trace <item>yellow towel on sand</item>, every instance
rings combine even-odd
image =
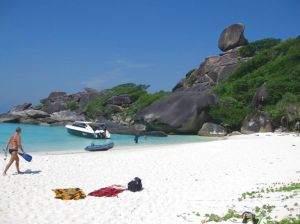
[[[56,199],[69,200],[75,200],[84,199],[86,196],[82,189],[78,188],[67,188],[65,189],[54,189],[51,191],[55,192],[56,196],[55,197]]]

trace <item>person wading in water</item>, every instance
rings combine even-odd
[[[10,137],[6,147],[6,153],[8,149],[11,155],[10,160],[4,170],[3,175],[6,175],[8,170],[14,161],[16,162],[16,167],[17,171],[19,174],[21,173],[19,167],[19,159],[18,152],[19,148],[24,154],[24,151],[21,144],[21,129],[19,126],[16,130],[15,134],[14,134]]]

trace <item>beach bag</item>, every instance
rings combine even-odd
[[[136,177],[133,179],[133,180],[128,183],[128,190],[134,192],[141,191],[142,189],[142,183],[140,178]]]

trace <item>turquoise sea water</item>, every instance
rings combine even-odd
[[[77,152],[83,151],[84,147],[91,144],[91,143],[98,144],[104,143],[109,141],[113,141],[115,145],[114,149],[122,149],[122,147],[133,147],[146,145],[175,144],[209,141],[213,139],[198,136],[194,135],[171,135],[167,137],[160,137],[148,136],[145,140],[143,135],[139,139],[139,143],[136,145],[133,140],[134,136],[130,135],[126,135],[112,134],[112,138],[109,140],[97,140],[74,136],[69,134],[66,129],[62,126],[54,127],[34,125],[22,124],[0,123],[0,149],[4,148],[8,139],[15,131],[16,127],[22,127],[22,133],[21,138],[23,147],[26,152],[39,152],[64,151]]]

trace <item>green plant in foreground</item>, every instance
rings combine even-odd
[[[232,209],[228,209],[227,213],[226,213],[222,219],[222,220],[226,221],[231,218],[240,218],[240,214],[236,213],[237,212]]]
[[[261,213],[256,216],[259,220],[259,223],[264,217],[265,219],[267,224],[300,224],[300,215],[296,215],[296,217],[291,217],[293,216],[289,215],[290,217],[285,218],[281,220],[272,220],[270,216],[265,213]],[[241,218],[238,213],[237,215],[232,209],[229,209],[227,214],[223,217],[213,213],[209,214],[205,214],[205,217],[209,219],[205,220],[202,220],[201,223],[213,222],[217,222],[226,221],[231,218]],[[262,206],[266,208],[270,207],[274,207],[275,206],[266,205]]]
[[[258,213],[259,213],[261,209],[259,208],[261,207],[256,206],[255,208],[255,212]]]
[[[275,188],[274,187],[262,188],[260,191],[258,188],[258,191],[246,192],[242,193],[242,194],[241,198],[237,199],[240,201],[243,199],[250,198],[260,198],[264,197],[259,193],[266,193],[285,192],[291,192],[295,191],[300,190],[300,183],[296,182],[297,183],[292,183]],[[297,193],[293,193],[295,194],[288,196],[284,195],[281,197],[285,197],[281,200],[286,200],[290,198],[292,198],[297,195]]]
[[[212,213],[212,214],[209,215],[208,220],[209,221],[219,222],[223,220],[222,219],[221,217],[217,215]]]
[[[291,217],[285,218],[279,221],[269,221],[268,224],[300,224],[300,217],[299,215],[296,217]]]
[[[300,183],[292,183],[278,188],[276,188],[276,192],[288,192],[298,190],[300,190]]]

